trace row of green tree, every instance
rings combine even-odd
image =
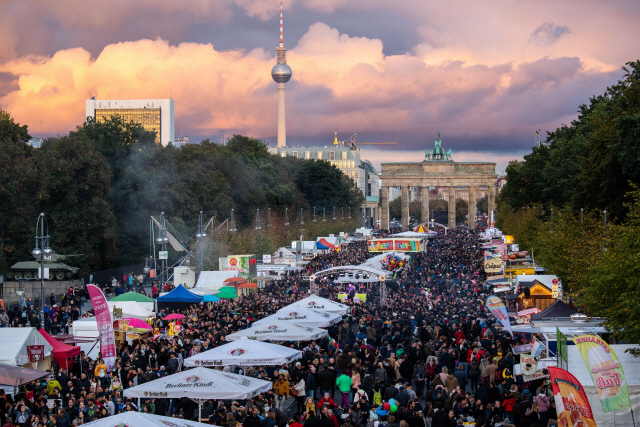
[[[52,248],[58,253],[81,253],[85,255],[72,261],[84,271],[95,271],[139,262],[150,253],[150,215],[157,217],[162,211],[189,246],[196,229],[199,211],[221,223],[234,208],[237,229],[253,228],[256,209],[271,210],[275,218],[284,215],[286,207],[292,212],[319,210],[345,207],[357,212],[364,198],[352,180],[328,162],[279,157],[269,153],[267,146],[259,140],[237,135],[223,146],[205,140],[200,144],[189,144],[179,148],[155,144],[155,134],[117,117],[103,123],[89,120],[67,135],[46,139],[38,150],[27,144],[30,138],[27,127],[16,123],[9,113],[0,110],[0,221],[0,235],[3,245],[0,254],[0,271],[4,271],[15,262],[30,259],[37,216],[41,211],[47,215]]]
[[[507,182],[498,199],[497,227],[514,236],[521,247],[533,253],[536,262],[561,279],[565,293],[576,299],[590,315],[606,317],[608,327],[620,337],[635,343],[640,341],[640,212],[640,60],[626,65],[624,78],[601,95],[591,98],[589,105],[580,106],[578,118],[568,126],[563,126],[550,133],[544,143],[536,147],[520,162],[511,162],[507,169]]]
[[[630,201],[625,203],[626,217],[621,221],[609,222],[602,211],[592,210],[577,212],[569,206],[543,213],[541,208],[527,208],[523,210],[509,211],[501,217],[503,231],[514,236],[521,249],[529,250],[537,264],[541,265],[560,278],[564,293],[574,298],[590,315],[607,318],[606,324],[622,339],[635,343],[640,341],[640,191],[636,188],[626,196]]]

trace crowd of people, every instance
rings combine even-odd
[[[519,357],[513,354],[512,347],[526,342],[527,336],[511,337],[483,306],[487,296],[481,246],[476,231],[461,227],[431,238],[425,252],[415,254],[409,265],[394,271],[394,285],[389,284],[390,297],[382,305],[378,296],[380,284],[362,289],[370,294],[365,302],[349,302],[351,313],[329,328],[327,337],[312,342],[284,344],[302,350],[302,359],[284,366],[224,367],[227,371],[263,379],[274,383],[271,392],[261,394],[245,402],[208,400],[201,409],[204,421],[214,425],[230,427],[444,427],[473,423],[477,426],[502,426],[532,427],[552,425],[556,416],[550,388],[546,380],[525,383],[512,371]],[[249,296],[192,306],[185,310],[180,332],[172,336],[161,332],[169,328],[166,309],[159,312],[154,325],[156,333],[119,347],[116,368],[110,373],[101,359],[93,360],[83,353],[74,360],[69,370],[55,369],[50,379],[28,385],[15,396],[0,395],[0,413],[3,425],[9,417],[14,425],[63,427],[74,426],[122,412],[135,411],[196,420],[198,415],[198,405],[189,399],[145,399],[139,403],[123,397],[123,390],[183,370],[186,358],[226,343],[226,336],[308,295],[309,285],[302,280],[306,275],[335,266],[360,264],[369,257],[366,242],[356,242],[322,255],[306,265],[306,270],[272,280],[265,288]],[[336,300],[339,289],[332,285],[331,276],[319,279],[320,288],[326,297]]]

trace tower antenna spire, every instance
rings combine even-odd
[[[281,0],[280,3],[280,43],[279,47],[281,48],[285,47],[283,45],[283,1]]]

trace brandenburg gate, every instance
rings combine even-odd
[[[425,160],[418,163],[409,162],[385,163],[381,165],[382,170],[380,175],[381,183],[380,197],[381,209],[381,228],[389,229],[389,187],[401,187],[402,226],[406,228],[409,223],[409,187],[420,187],[422,222],[427,222],[429,218],[429,187],[448,187],[448,228],[455,228],[456,224],[455,213],[455,187],[468,187],[468,214],[470,227],[475,227],[475,208],[477,201],[476,195],[478,188],[484,186],[488,187],[488,212],[494,211],[497,174],[495,172],[496,163],[486,162],[454,162],[451,158],[451,150],[445,153],[441,146],[440,132],[433,151],[425,150]]]

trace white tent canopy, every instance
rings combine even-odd
[[[83,425],[94,427],[107,427],[130,426],[134,426],[165,427],[169,426],[176,427],[205,427],[210,425],[184,419],[161,416],[137,412],[124,412],[87,423]]]
[[[155,314],[139,303],[134,301],[118,301],[116,302],[108,301],[109,310],[113,313],[113,308],[115,307],[122,310],[122,318],[136,318],[141,320],[145,320],[150,317],[155,317]]]
[[[323,329],[301,325],[297,325],[290,322],[277,321],[272,323],[265,323],[227,335],[225,340],[234,341],[245,338],[261,341],[308,341],[318,339],[324,336],[328,335],[328,331]]]
[[[271,390],[272,386],[271,382],[245,376],[200,367],[170,375],[133,387],[124,390],[124,396],[134,398],[178,398],[187,397],[193,399],[234,399],[241,400],[248,399],[264,392]]]
[[[0,353],[0,362],[16,366],[21,366],[29,363],[29,355],[27,346],[40,345],[44,346],[44,357],[51,355],[53,348],[43,336],[34,327],[26,327],[24,328],[0,328],[0,341],[2,344],[2,350]]]
[[[192,292],[199,288],[209,288],[218,289],[225,286],[224,280],[226,280],[235,277],[240,277],[240,271],[202,271],[199,276],[198,280],[194,288],[191,289]]]
[[[302,307],[296,307],[286,308],[286,307],[272,315],[254,322],[254,326],[267,323],[269,324],[280,321],[289,322],[301,325],[317,327],[327,327],[339,322],[343,318],[339,315],[322,311],[309,309]]]
[[[232,343],[229,343],[206,351],[185,359],[185,366],[188,367],[209,366],[209,367],[234,365],[243,366],[274,365],[281,365],[302,358],[302,352],[283,346],[254,340],[246,338],[242,338]]]
[[[294,307],[302,307],[318,311],[322,311],[340,315],[346,315],[350,309],[350,307],[344,304],[312,295],[289,305],[280,310],[281,311],[287,310]]]
[[[412,231],[405,231],[407,232],[402,232],[389,235],[389,237],[421,237],[425,238],[430,236],[429,235],[425,233],[421,233]]]

